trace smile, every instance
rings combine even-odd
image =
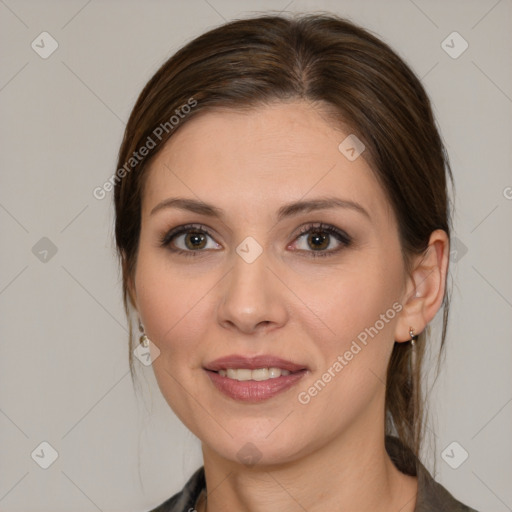
[[[220,376],[239,381],[247,381],[251,380],[256,381],[264,381],[277,378],[284,376],[291,375],[289,370],[273,367],[268,368],[250,369],[234,369],[232,368],[219,370],[218,373]]]

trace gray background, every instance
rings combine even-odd
[[[421,78],[430,95],[451,159],[457,187],[455,229],[457,252],[452,254],[453,303],[445,365],[432,393],[431,409],[432,421],[425,453],[428,466],[452,493],[477,509],[500,512],[512,510],[512,396],[511,355],[512,314],[511,225],[512,200],[511,149],[512,71],[510,67],[512,2],[508,0],[452,1],[401,0],[391,1],[243,1],[226,0],[152,1],[26,1],[0,0],[1,68],[0,72],[1,146],[0,224],[2,235],[1,247],[0,292],[2,356],[0,360],[0,511],[149,511],[181,487],[201,462],[199,441],[180,424],[161,396],[151,369],[138,363],[139,387],[133,389],[128,370],[126,323],[122,307],[119,275],[114,254],[111,194],[99,201],[91,193],[115,171],[116,156],[125,124],[138,93],[157,67],[186,41],[225,20],[271,9],[297,12],[325,10],[343,15],[374,31],[395,48]],[[458,58],[451,58],[440,44],[455,30],[470,44]],[[30,45],[45,30],[58,42],[58,49],[44,60]],[[455,470],[440,455],[454,440],[469,454],[468,459]],[[46,440],[59,455],[49,469],[42,469],[31,455]],[[451,459],[462,456],[457,444]],[[460,49],[460,40],[450,44]]]

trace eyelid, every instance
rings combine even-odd
[[[347,233],[341,229],[331,224],[326,223],[320,221],[316,222],[309,222],[298,228],[298,232],[296,236],[297,237],[301,236],[311,231],[323,231],[328,232],[332,234],[336,234],[344,238],[346,242],[351,241],[351,237]]]

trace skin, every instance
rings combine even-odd
[[[301,510],[386,511],[414,511],[417,479],[398,472],[384,449],[384,409],[386,368],[395,341],[408,342],[410,325],[418,335],[442,305],[448,260],[448,241],[445,231],[433,231],[426,255],[414,258],[412,275],[405,272],[395,217],[385,194],[362,156],[351,163],[337,148],[347,135],[325,117],[319,106],[299,101],[259,107],[250,111],[212,111],[189,120],[172,138],[151,163],[143,197],[141,233],[136,272],[128,288],[148,336],[161,352],[152,365],[162,394],[179,418],[201,440],[208,490],[208,511],[242,510],[264,512]],[[202,366],[216,359],[233,353],[248,355],[270,354],[308,366],[308,372],[299,384],[265,402],[249,405],[224,396],[212,384]],[[307,405],[298,402],[297,393],[308,390],[366,328],[373,325],[396,301],[403,307]],[[334,208],[305,212],[278,221],[277,210],[288,202],[332,196],[359,203],[371,218],[351,208]],[[172,253],[171,246],[187,250],[185,234],[177,237],[169,247],[160,247],[159,240],[172,228],[189,223],[200,224],[210,229],[204,248],[193,256]],[[346,247],[331,235],[325,252],[341,249],[325,257],[312,257],[316,247],[297,231],[302,226],[321,221],[345,232],[354,240]],[[225,211],[220,219],[175,208],[163,208],[151,215],[152,209],[166,199],[176,196],[202,200]],[[247,263],[235,250],[248,235],[254,238],[264,251],[253,263]],[[249,442],[256,446],[260,459],[253,467],[241,463],[236,453]]]

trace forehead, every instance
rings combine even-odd
[[[316,196],[334,195],[361,203],[377,217],[389,222],[390,207],[383,191],[363,156],[351,161],[340,151],[339,146],[350,134],[343,131],[324,113],[303,102],[279,103],[246,111],[218,110],[202,113],[185,123],[153,160],[149,169],[143,201],[143,215],[147,215],[157,203],[171,196],[188,197],[216,203],[222,208],[248,216],[253,210],[255,219],[261,211],[276,210],[284,203],[301,199],[312,199]]]

